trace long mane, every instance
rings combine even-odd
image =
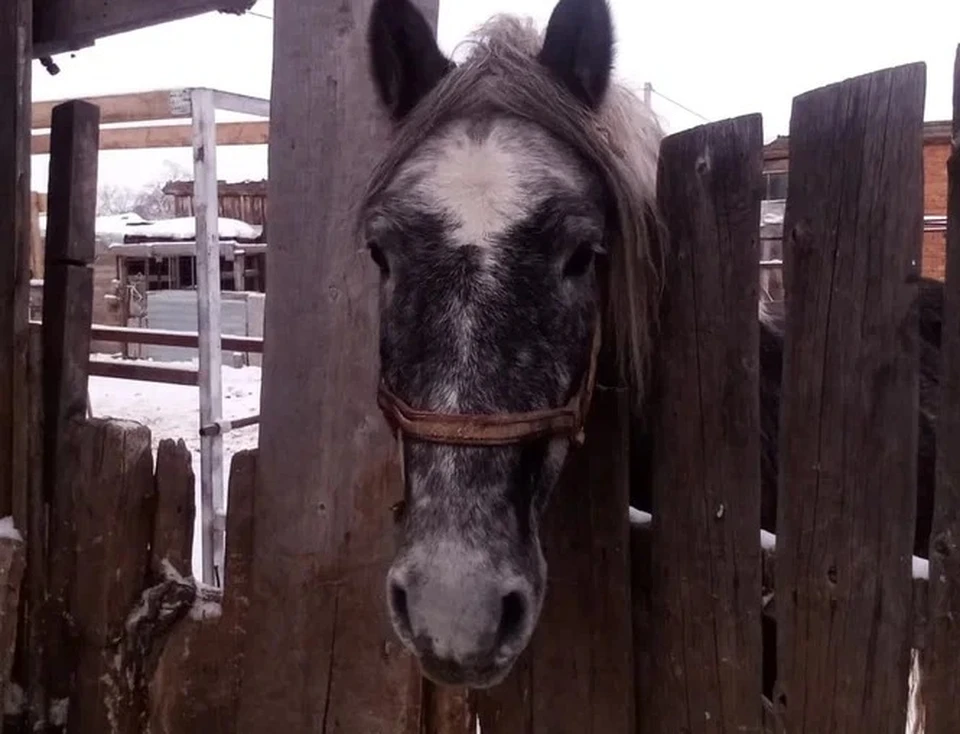
[[[578,152],[599,176],[605,186],[612,224],[607,289],[607,333],[614,338],[620,379],[634,389],[638,404],[644,392],[646,373],[659,308],[664,238],[655,204],[658,155],[663,134],[658,121],[650,109],[624,85],[614,79],[601,106],[595,113],[581,106],[553,80],[536,58],[544,39],[531,20],[500,15],[490,20],[464,43],[468,54],[418,105],[395,134],[390,148],[369,180],[362,204],[369,204],[381,194],[403,162],[440,127],[452,120],[496,111],[527,120],[542,127]]]

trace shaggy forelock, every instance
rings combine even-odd
[[[448,73],[397,129],[390,148],[373,173],[361,201],[361,211],[366,211],[382,198],[410,158],[457,120],[473,120],[501,114],[536,124],[580,156],[606,190],[605,202],[610,206],[608,242],[610,257],[607,299],[607,328],[615,339],[621,378],[633,386],[638,402],[642,397],[646,367],[657,316],[661,285],[663,236],[655,205],[657,158],[662,132],[653,113],[626,87],[613,83],[597,113],[587,110],[553,80],[536,58],[543,40],[531,21],[501,15],[486,23],[466,44],[468,52],[456,69]]]

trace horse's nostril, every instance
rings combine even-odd
[[[519,592],[514,591],[503,596],[501,603],[501,618],[497,637],[499,645],[509,644],[519,637],[522,631],[526,608],[525,600]]]
[[[390,583],[390,606],[397,622],[406,635],[411,631],[407,599],[407,595],[405,589],[397,582]]]

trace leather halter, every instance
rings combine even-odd
[[[515,444],[555,435],[565,436],[576,445],[582,445],[585,439],[584,425],[592,402],[602,335],[599,316],[595,323],[589,363],[578,390],[564,407],[519,413],[487,414],[448,414],[415,409],[391,392],[382,381],[378,390],[378,405],[402,443],[404,437],[426,442],[468,446],[499,446]]]

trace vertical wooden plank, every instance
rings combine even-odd
[[[30,109],[32,14],[32,3],[28,0],[10,0],[0,4],[0,108],[0,516],[9,515],[17,504],[24,508],[27,489],[27,373],[30,231]],[[26,517],[16,517],[19,527],[25,527]]]
[[[423,724],[420,734],[477,734],[477,715],[474,709],[473,695],[464,688],[425,686]]]
[[[761,710],[761,603],[758,345],[757,304],[760,200],[762,189],[762,120],[755,114],[699,127],[668,137],[662,145],[657,198],[671,239],[659,342],[655,355],[656,381],[651,409],[651,485],[653,490],[651,639],[642,642],[651,646],[654,689],[647,712],[653,732],[726,732],[759,731]]]
[[[656,665],[651,642],[654,634],[653,622],[651,528],[632,520],[630,531],[631,555],[631,608],[633,628],[634,680],[636,720],[634,731],[638,734],[647,734],[656,731],[656,726],[650,715],[655,686]]]
[[[258,472],[258,450],[238,452],[234,455],[231,466],[226,524],[225,569],[223,607],[221,625],[227,662],[226,668],[223,673],[228,679],[230,698],[226,731],[232,734],[237,731],[237,718],[243,665],[244,645],[250,618],[251,575],[254,550],[254,505]]]
[[[154,668],[147,667],[149,698],[149,731],[153,734],[179,734],[183,732],[203,732],[207,734],[234,734],[230,719],[236,706],[232,676],[234,658],[230,627],[222,613],[222,598],[218,589],[202,586],[187,615],[179,619],[168,635],[158,641],[162,648]],[[154,535],[153,565],[165,560],[179,571],[190,565],[192,537],[195,513],[194,484],[190,453],[182,442],[165,441],[160,444],[157,463],[158,515]],[[235,476],[231,475],[231,491],[236,491],[240,512],[243,513],[243,487],[237,487]],[[160,557],[155,547],[161,541],[169,548]],[[172,489],[170,497],[164,502],[163,492]],[[168,518],[161,519],[166,504]],[[165,573],[170,577],[170,566],[166,564]],[[237,510],[231,501],[231,512]]]
[[[403,496],[394,441],[376,406],[378,317],[376,270],[354,240],[352,212],[365,181],[388,142],[391,129],[369,79],[365,34],[372,0],[321,0],[276,5],[269,186],[271,212],[270,295],[266,303],[266,348],[263,373],[258,492],[256,497],[253,578],[238,725],[239,734],[267,732],[363,732],[369,734],[416,732],[420,725],[420,678],[389,626],[385,603],[385,574],[394,549],[393,505]],[[436,27],[438,0],[424,0],[418,4]]]
[[[43,488],[43,441],[42,332],[32,329],[29,345],[29,478],[27,502],[26,549],[26,577],[23,594],[24,602],[21,606],[20,668],[18,677],[25,689],[25,706],[23,728],[27,731],[37,731],[43,727],[48,712],[45,669],[47,659],[46,644],[47,629],[44,625],[45,604],[47,593],[47,560],[48,556],[47,511]]]
[[[198,303],[200,427],[211,425],[222,417],[221,283],[216,161],[216,126],[213,93],[210,89],[198,89],[191,92],[194,163],[194,207],[196,223],[196,235]],[[223,509],[223,441],[221,432],[210,435],[201,435],[201,487],[202,577],[206,584],[214,583],[214,566],[222,561],[222,533],[214,529],[215,517]]]
[[[150,567],[156,574],[163,568],[164,562],[168,562],[182,575],[188,577],[193,575],[192,562],[193,533],[196,512],[195,499],[195,479],[190,451],[183,440],[163,439],[157,449],[155,480],[157,504],[154,527]]]
[[[953,149],[948,165],[948,207],[946,273],[942,340],[943,370],[938,434],[936,503],[931,538],[928,634],[928,647],[922,658],[925,662],[924,696],[927,710],[926,734],[952,734],[960,730],[960,624],[960,46],[958,46],[954,72],[953,105]]]
[[[147,577],[155,503],[153,463],[150,430],[136,423],[96,419],[87,422],[74,420],[69,426],[67,439],[70,461],[69,487],[74,500],[73,524],[75,551],[67,592],[68,623],[75,641],[75,668],[65,671],[74,673],[69,699],[66,734],[136,734],[141,731],[145,714],[137,677],[136,661],[127,655],[124,641],[127,619],[136,606]]]
[[[926,77],[924,64],[911,64],[847,80],[798,96],[794,101],[790,135],[791,170],[785,224],[785,268],[788,311],[781,419],[777,554],[778,687],[776,703],[786,731],[798,734],[900,734],[904,731],[911,633],[911,564],[916,512],[917,421],[906,419],[918,412],[918,324],[914,308],[922,232],[922,133]]]
[[[549,734],[555,732],[632,732],[634,727],[634,698],[629,556],[629,454],[628,413],[625,396],[620,390],[598,387],[586,432],[587,442],[582,450],[573,454],[546,512],[542,534],[548,569],[547,592],[539,624],[529,647],[509,678],[500,687],[477,694],[480,720],[483,734]]]

